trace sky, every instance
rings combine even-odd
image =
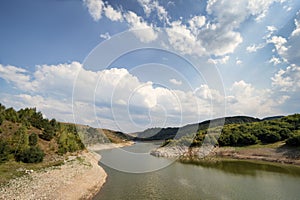
[[[252,116],[261,118],[276,115],[286,115],[300,112],[300,2],[296,0],[175,0],[171,1],[143,0],[104,1],[100,0],[49,0],[41,1],[25,0],[21,1],[11,0],[1,0],[0,5],[0,102],[6,106],[18,109],[26,107],[35,107],[48,118],[55,118],[60,121],[72,122],[127,132],[139,131],[152,127],[180,126],[218,117],[240,115]]]

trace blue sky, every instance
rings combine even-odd
[[[299,103],[300,91],[300,2],[296,0],[242,0],[238,1],[224,0],[193,0],[181,1],[134,0],[114,1],[90,0],[79,1],[71,0],[24,1],[4,0],[0,2],[0,100],[3,104],[17,108],[26,107],[36,107],[49,118],[56,118],[62,121],[69,121],[130,132],[145,129],[151,127],[178,126],[220,116],[239,115],[248,115],[258,117],[296,113],[300,111]]]

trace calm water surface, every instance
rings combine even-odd
[[[214,164],[199,165],[185,164],[178,162],[172,162],[167,159],[154,157],[148,154],[149,150],[158,146],[150,143],[139,143],[132,146],[119,149],[104,150],[100,152],[102,156],[103,163],[100,164],[108,174],[107,180],[100,192],[96,195],[94,199],[108,200],[128,199],[132,200],[139,199],[212,199],[235,199],[239,200],[246,199],[253,199],[257,200],[264,199],[277,200],[275,199],[300,200],[300,169],[295,167],[277,166],[241,161],[225,161]],[[120,160],[123,164],[120,168],[125,169],[131,167],[137,170],[142,168],[151,169],[154,167],[169,166],[153,172],[143,173],[128,173],[119,171],[105,165],[113,166]],[[122,153],[123,150],[133,152],[141,152],[138,157],[134,157],[129,153]],[[130,162],[126,163],[127,158]]]

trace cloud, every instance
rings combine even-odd
[[[109,33],[107,32],[104,34],[100,34],[100,38],[102,38],[106,40],[109,40],[111,37]]]
[[[206,22],[206,17],[204,16],[195,16],[191,18],[188,22],[191,29],[194,33],[196,33],[198,29],[204,26]]]
[[[292,37],[299,36],[300,34],[300,23],[298,19],[295,19],[294,21],[295,25],[295,29],[293,31],[291,35]]]
[[[182,85],[182,81],[181,80],[171,79],[170,78],[169,82],[175,85]]]
[[[295,25],[294,29],[288,37],[278,36],[273,36],[268,39],[267,42],[273,44],[277,53],[281,58],[284,62],[291,64],[295,64],[299,66],[300,64],[300,50],[299,48],[300,44],[299,19],[298,21],[299,16],[299,12],[298,12],[296,17],[294,20]]]
[[[259,45],[254,44],[249,46],[245,49],[250,53],[255,52],[258,50],[263,48],[264,46],[265,48],[265,44],[257,44]]]
[[[28,71],[22,68],[20,68],[13,66],[10,65],[4,66],[0,64],[0,78],[4,79],[5,80],[9,83],[11,83],[17,87],[20,88],[24,88],[28,90],[30,90],[32,86],[31,85],[29,82],[30,80],[30,76],[28,75]]]
[[[208,63],[215,64],[226,64],[229,59],[229,56],[224,56],[224,57],[216,59],[214,59],[210,58],[208,61]]]
[[[293,92],[300,91],[300,81],[299,83],[300,77],[300,67],[294,64],[293,64],[286,68],[286,70],[280,69],[271,79],[272,81],[272,85],[280,91],[291,92]]]
[[[111,20],[114,21],[118,21],[122,22],[123,21],[123,17],[121,12],[117,10],[115,10],[112,6],[108,5],[104,7],[104,12],[106,17]]]
[[[94,19],[100,19],[103,12],[106,17],[113,21],[125,21],[128,26],[141,41],[146,43],[153,41],[157,38],[157,22],[154,20],[146,20],[152,17],[157,18],[164,23],[163,27],[167,29],[169,43],[170,47],[184,54],[195,55],[201,56],[205,55],[224,56],[234,52],[237,47],[244,41],[239,31],[240,24],[250,17],[254,17],[258,21],[262,20],[267,13],[270,6],[274,3],[283,3],[283,0],[242,0],[235,2],[228,0],[217,1],[215,0],[208,0],[206,10],[210,17],[199,15],[192,16],[188,19],[183,20],[182,18],[176,19],[172,21],[167,11],[157,0],[137,0],[145,14],[145,19],[134,12],[130,10],[124,11],[116,10],[107,2],[103,5],[102,1],[90,0],[86,0],[85,3]],[[260,45],[252,45],[247,48],[247,51],[254,52],[264,47]],[[273,33],[275,27],[269,26],[268,30]],[[96,8],[91,8],[94,4]]]
[[[280,59],[274,56],[269,60],[269,63],[272,63],[273,65],[277,65],[281,63],[282,63]]]
[[[203,120],[208,118],[213,114],[222,113],[222,102],[227,101],[226,111],[231,115],[242,114],[257,116],[264,116],[278,112],[275,108],[281,105],[290,98],[288,94],[274,96],[275,91],[299,91],[300,67],[292,65],[286,70],[279,71],[272,79],[274,90],[258,89],[242,80],[234,83],[227,92],[227,97],[220,91],[211,88],[207,85],[203,84],[193,91],[189,91],[160,87],[151,82],[143,82],[123,68],[114,68],[97,71],[91,71],[84,69],[80,63],[74,62],[55,65],[41,65],[36,67],[36,71],[32,73],[14,66],[6,67],[0,66],[1,71],[5,70],[10,72],[0,73],[2,78],[19,87],[17,91],[11,94],[4,93],[0,95],[1,102],[17,108],[26,107],[36,107],[43,112],[50,118],[54,117],[60,120],[72,121],[75,116],[75,123],[80,123],[121,130],[128,132],[156,126],[175,126]],[[11,82],[17,73],[21,73],[22,84],[31,87],[22,87],[15,82]],[[177,86],[182,83],[174,78],[169,81]]]
[[[274,36],[272,37],[268,40],[266,41],[269,43],[275,44],[274,45],[276,49],[279,53],[280,54],[284,54],[285,51],[287,51],[287,48],[283,45],[287,43],[287,42],[286,38],[279,36]]]
[[[31,107],[31,108],[35,107],[40,111],[42,111],[45,117],[50,118],[55,118],[60,121],[65,122],[73,122],[72,103],[72,101],[70,101],[62,99],[56,99],[51,97],[47,97],[47,98],[40,95],[32,95],[24,93],[16,94],[8,94],[2,93],[0,96],[1,100],[1,104],[2,103],[7,106],[11,106],[17,109],[25,108],[26,107]]]
[[[105,6],[102,0],[83,0],[84,5],[87,7],[90,14],[96,22],[97,21],[100,19],[101,19],[103,11]]]
[[[244,82],[246,81],[240,80],[242,81],[234,82],[227,94],[227,111],[232,115],[249,115],[254,116],[261,117],[269,115],[277,114],[281,111],[277,109],[286,100],[279,96],[275,97],[272,91],[267,89],[258,89],[254,87],[249,83]]]
[[[166,32],[168,36],[168,40],[171,47],[172,47],[176,50],[184,54],[197,55],[205,55],[206,51],[201,42],[202,41],[197,39],[197,38],[192,32],[189,28],[180,21],[175,21],[171,23],[171,27],[166,29]]]
[[[168,13],[164,7],[160,5],[159,6],[159,2],[155,0],[138,0],[138,2],[142,7],[147,18],[148,17],[149,17],[152,12],[156,12],[160,21],[167,22],[165,23],[169,24],[169,20]]]
[[[261,21],[266,15],[268,11],[268,8],[275,2],[283,3],[286,0],[262,0],[264,1],[258,0],[251,0],[249,1],[248,2],[248,9],[252,15],[256,16],[255,20],[257,21]]]
[[[239,28],[240,24],[250,17],[254,17],[258,21],[262,20],[268,11],[269,8],[273,3],[278,2],[282,3],[284,1],[278,0],[266,0],[262,1],[258,0],[241,0],[237,2],[228,0],[217,1],[215,0],[209,0],[207,3],[207,13],[215,17],[214,21],[216,25],[214,29],[204,31],[204,36],[202,33],[203,41],[209,41],[206,46],[204,42],[203,43],[205,48],[210,52],[216,55],[223,55],[234,52],[235,48],[244,40],[237,30]],[[254,52],[263,46],[259,46],[253,45],[248,48],[248,51]]]
[[[16,77],[16,74],[21,73],[20,79],[16,82],[10,82],[19,88],[14,92],[19,94],[11,94],[1,93],[0,98],[3,103],[19,108],[24,107],[36,107],[43,112],[50,118],[54,117],[60,120],[72,121],[73,113],[77,123],[82,123],[96,126],[99,121],[105,124],[106,128],[114,128],[118,127],[123,130],[125,126],[127,131],[133,131],[137,128],[133,123],[147,116],[151,113],[153,120],[150,126],[158,126],[160,122],[168,119],[166,123],[170,126],[174,126],[183,119],[182,123],[187,123],[193,121],[198,121],[199,115],[208,117],[211,109],[211,100],[206,96],[201,97],[190,91],[175,90],[168,88],[154,86],[153,82],[142,82],[135,76],[129,73],[127,69],[121,68],[115,68],[98,71],[91,71],[84,69],[80,63],[75,62],[53,65],[44,65],[36,66],[35,71],[31,73],[23,69],[12,66],[6,67],[1,66],[1,78],[11,81]],[[181,85],[180,81],[171,78],[170,82],[174,84]],[[31,87],[21,87],[28,84]],[[148,127],[138,127],[140,130]],[[129,114],[130,110],[134,114]]]
[[[73,84],[78,73],[82,68],[81,63],[73,61],[75,62],[55,65],[38,65],[35,72],[33,74],[31,83],[32,85],[32,89],[35,93],[44,94],[49,94],[66,98],[72,96]]]
[[[241,65],[243,63],[240,59],[236,59],[236,63],[237,65]]]
[[[157,38],[157,34],[151,24],[150,25],[145,22],[142,17],[136,15],[136,13],[129,11],[125,14],[125,18],[128,24],[129,24],[130,30],[132,30],[134,33],[141,41],[146,43],[154,40]]]

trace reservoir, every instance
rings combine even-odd
[[[203,164],[199,165],[191,164],[186,164],[165,158],[158,158],[150,155],[149,151],[159,145],[151,143],[136,143],[135,145],[116,149],[103,150],[99,152],[102,158],[99,164],[102,166],[108,175],[107,180],[100,192],[94,198],[94,200],[112,200],[153,199],[195,199],[199,200],[234,199],[240,200],[245,199],[296,200],[300,200],[300,171],[299,167],[283,165],[262,164],[258,162],[238,161],[222,161],[212,164]],[[136,157],[131,155],[138,155]]]

